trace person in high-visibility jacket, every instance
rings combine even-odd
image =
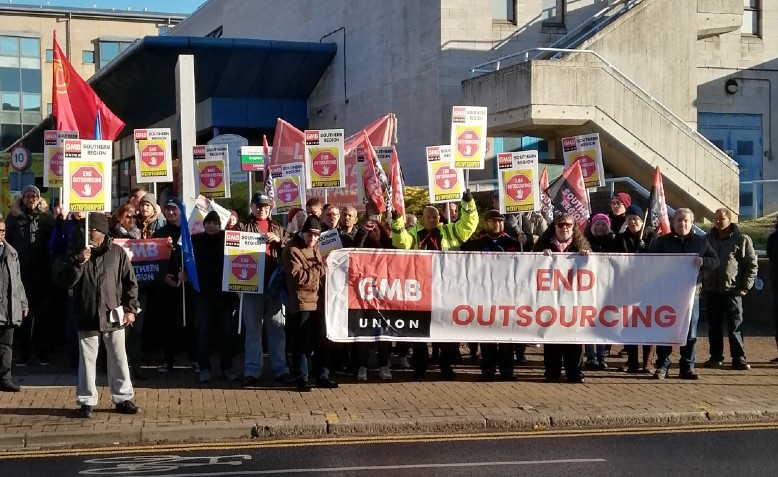
[[[461,244],[468,240],[477,228],[479,219],[476,205],[471,193],[468,188],[462,196],[459,219],[455,223],[441,224],[439,211],[435,207],[429,206],[423,210],[422,219],[416,226],[406,230],[404,218],[394,210],[392,216],[392,245],[399,249],[430,250],[442,251],[458,249]],[[442,380],[453,380],[455,376],[452,365],[457,352],[458,343],[444,343],[440,345],[441,351],[439,362]],[[418,380],[423,380],[429,363],[429,351],[426,343],[413,343],[413,357],[414,377]]]

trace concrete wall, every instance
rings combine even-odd
[[[697,44],[698,96],[696,106],[700,112],[762,114],[763,179],[778,179],[778,154],[773,151],[772,144],[778,144],[778,134],[774,122],[778,113],[778,68],[778,1],[761,1],[760,36],[746,36],[737,31],[720,36],[701,40]],[[764,214],[778,211],[778,184],[764,184]],[[724,83],[732,77],[739,82],[739,91],[733,95],[725,94]]]

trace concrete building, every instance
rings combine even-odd
[[[400,155],[409,184],[424,184],[423,147],[448,141],[451,105],[462,103],[489,106],[490,135],[503,138],[506,149],[540,143],[543,158],[552,163],[560,163],[559,138],[574,133],[600,132],[604,142],[606,170],[613,175],[627,175],[650,187],[650,172],[656,164],[662,168],[671,205],[688,205],[705,216],[721,205],[743,213],[751,214],[750,186],[738,192],[738,180],[778,177],[778,168],[772,163],[772,87],[778,45],[769,41],[778,21],[778,4],[753,0],[575,0],[440,0],[435,2],[287,1],[282,9],[272,1],[211,0],[173,30],[171,35],[200,36],[216,32],[224,37],[337,43],[338,52],[308,101],[310,127],[344,127],[348,133],[389,111],[398,114]],[[483,67],[473,75],[472,67],[529,49],[548,46],[593,50],[599,54],[545,54],[535,51]],[[778,209],[778,193],[766,186],[757,203],[760,214]],[[729,78],[738,84],[724,89]],[[718,149],[697,133],[699,129]]]
[[[0,150],[8,147],[48,116],[51,110],[53,43],[53,33],[57,33],[58,43],[82,78],[89,78],[106,65],[137,39],[149,35],[164,34],[183,19],[185,15],[142,11],[121,11],[97,9],[54,7],[35,5],[19,5],[8,2],[0,6],[0,102],[2,106],[0,113]]]

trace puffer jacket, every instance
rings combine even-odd
[[[9,243],[5,242],[0,255],[0,274],[4,275],[0,279],[4,289],[8,285],[11,293],[7,294],[5,289],[1,290],[0,303],[0,326],[20,326],[23,319],[23,311],[29,309],[25,290],[21,280],[21,276],[18,253]],[[10,297],[10,303],[7,302]]]
[[[727,293],[738,292],[742,290],[748,290],[753,287],[758,268],[757,258],[751,238],[740,231],[736,224],[731,224],[728,235],[724,237],[719,237],[717,229],[713,228],[706,236],[708,242],[719,258],[719,265],[716,269],[705,270],[703,276],[703,289],[708,292],[721,293]]]
[[[50,265],[50,258],[49,243],[54,227],[54,219],[42,206],[32,210],[22,205],[18,214],[9,216],[6,220],[7,234],[6,239],[17,251],[23,279],[28,286],[44,287],[48,285],[50,276],[48,272]]]
[[[316,311],[318,294],[321,279],[324,274],[324,265],[318,243],[313,247],[307,247],[302,237],[297,233],[287,244],[282,253],[282,259],[287,285],[289,289],[289,302],[286,310],[292,314],[304,311]]]
[[[125,311],[137,313],[139,308],[138,295],[138,287],[133,268],[128,255],[122,248],[112,243],[112,238],[107,237],[101,247],[92,250],[90,260],[83,264],[79,262],[80,248],[74,247],[60,259],[65,261],[62,267],[58,267],[57,280],[65,288],[73,288],[74,306],[74,314],[76,318],[76,328],[80,331],[95,331],[106,332],[115,331],[122,328],[123,324],[110,321],[110,312],[121,305]]]

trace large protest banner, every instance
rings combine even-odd
[[[264,234],[236,231],[225,231],[224,255],[225,255],[222,278],[222,291],[246,293],[264,293],[264,288],[266,245],[266,238]]]
[[[536,210],[540,210],[540,197],[538,173],[538,151],[526,151],[520,152],[498,153],[498,181],[500,213],[517,213]]]
[[[44,155],[43,184],[46,187],[63,187],[63,171],[64,166],[63,141],[66,139],[78,139],[78,131],[68,131],[46,130],[44,133]]]
[[[602,187],[605,185],[604,178],[605,180],[602,154],[600,144],[599,132],[585,135],[562,138],[562,142],[565,167],[569,167],[575,162],[579,162],[586,187],[591,188]]]
[[[331,252],[327,260],[326,319],[328,339],[339,342],[366,341],[568,343],[683,344],[687,337],[698,271],[694,254],[591,254],[587,256],[564,253],[547,256],[538,253],[526,254],[343,249]]]
[[[454,168],[451,157],[451,146],[445,145],[439,146],[427,146],[426,151],[428,174],[428,183],[430,203],[439,203],[459,200],[465,189],[464,177],[461,169]]]
[[[112,141],[67,139],[63,141],[64,159],[64,175],[62,205],[64,209],[69,211],[100,212],[111,212],[112,156]]]
[[[173,182],[171,142],[171,132],[169,128],[155,128],[151,129],[134,129],[134,140],[136,175],[136,183]]]
[[[125,250],[129,256],[134,269],[137,282],[139,286],[145,286],[159,284],[163,283],[167,270],[170,257],[171,247],[168,245],[166,237],[162,239],[114,239],[113,242]]]
[[[453,106],[452,111],[451,134],[451,142],[454,167],[464,169],[483,169],[486,152],[487,108],[471,106]]]

